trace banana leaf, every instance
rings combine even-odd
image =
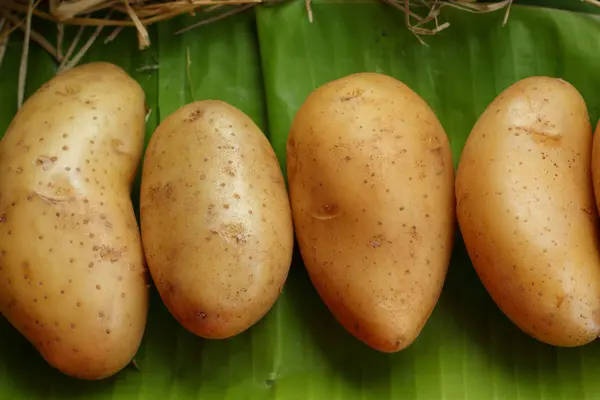
[[[147,330],[135,364],[109,380],[88,383],[69,378],[50,368],[24,339],[0,316],[0,400],[73,399],[149,400],[236,399],[466,399],[589,399],[600,398],[599,366],[600,346],[596,342],[578,349],[558,349],[538,343],[517,329],[494,305],[473,271],[462,242],[458,239],[441,300],[418,340],[407,350],[390,356],[373,351],[344,331],[326,309],[311,285],[297,253],[283,294],[269,314],[250,330],[230,340],[206,341],[189,334],[171,317],[153,289]],[[549,9],[513,6],[508,24],[502,28],[502,11],[482,16],[446,9],[442,18],[452,26],[434,37],[425,37],[425,47],[404,26],[403,13],[378,2],[313,2],[314,22],[309,24],[303,2],[295,2],[246,13],[178,35],[172,34],[192,21],[188,16],[162,23],[150,30],[153,47],[139,53],[135,33],[124,31],[111,44],[96,43],[83,61],[104,60],[123,66],[145,89],[150,116],[147,130],[148,138],[160,120],[190,101],[212,98],[228,101],[250,115],[269,137],[284,168],[285,164],[285,142],[292,117],[309,92],[322,83],[354,72],[373,71],[394,75],[418,92],[435,110],[450,137],[455,163],[475,119],[501,90],[521,77],[537,74],[560,76],[574,84],[585,96],[593,122],[600,116],[600,80],[594,76],[600,61],[600,19],[589,15]],[[0,73],[0,133],[4,132],[16,110],[17,79],[21,45],[18,38],[10,42]],[[26,91],[29,95],[56,72],[56,65],[44,51],[32,45]],[[137,205],[139,178],[131,195]]]

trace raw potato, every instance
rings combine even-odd
[[[301,252],[312,282],[328,307],[346,329],[371,347],[384,352],[395,352],[409,346],[419,334],[430,315],[439,297],[451,255],[454,229],[454,174],[449,142],[441,125],[431,109],[419,96],[402,83],[390,77],[371,73],[360,73],[331,82],[319,88],[309,96],[296,115],[290,133],[287,150],[289,184],[294,222]]]
[[[281,170],[274,152],[265,136],[249,117],[231,105],[220,101],[201,101],[184,106],[163,121],[152,137],[145,158],[142,177],[141,208],[142,236],[151,275],[165,304],[178,321],[188,330],[201,337],[214,339],[231,337],[244,331],[261,319],[274,304],[288,275],[293,248],[293,230],[289,202]]]
[[[508,88],[491,103],[475,125],[464,148],[458,169],[456,187],[458,221],[471,259],[483,283],[494,300],[506,315],[525,332],[541,341],[558,346],[578,346],[594,340],[600,334],[600,258],[598,248],[597,217],[594,201],[590,167],[592,136],[586,105],[576,89],[563,80],[547,77],[532,77],[520,81]]]
[[[145,327],[148,303],[141,241],[130,198],[130,187],[141,156],[144,131],[144,95],[139,85],[118,67],[105,63],[93,63],[73,69],[52,79],[28,100],[13,120],[0,145],[0,311],[39,351],[49,364],[71,376],[87,379],[100,379],[116,373],[130,362],[138,349]]]
[[[597,124],[595,132],[593,138],[592,163],[592,168],[593,184],[596,202],[597,208],[600,213],[600,119]]]

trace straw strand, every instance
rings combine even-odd
[[[30,0],[28,12],[26,18],[25,36],[24,41],[19,72],[18,85],[17,100],[18,110],[22,107],[24,100],[25,87],[26,81],[27,71],[27,67],[29,51],[29,43],[31,34],[31,30],[32,12],[35,5],[34,0]]]

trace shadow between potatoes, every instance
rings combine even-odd
[[[390,375],[390,355],[379,352],[367,346],[346,331],[324,304],[311,282],[296,244],[294,251],[293,261],[288,280],[293,280],[294,284],[286,287],[290,300],[296,312],[304,323],[312,341],[336,374],[342,377],[349,384],[364,392],[370,392],[369,388],[376,389],[380,393],[382,388],[388,388]]]

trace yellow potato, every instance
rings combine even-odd
[[[105,63],[93,63],[76,68],[52,79],[29,99],[13,120],[0,145],[0,311],[39,351],[50,364],[65,373],[78,378],[99,379],[116,373],[130,362],[138,349],[145,327],[148,301],[140,236],[130,198],[130,187],[141,156],[144,131],[144,95],[139,85],[118,67]]]
[[[141,218],[142,236],[150,272],[163,301],[174,316],[186,329],[201,337],[214,339],[231,337],[249,328],[265,315],[275,302],[288,275],[293,247],[293,231],[290,207],[282,174],[274,152],[265,136],[249,117],[231,105],[220,101],[201,101],[184,106],[164,120],[156,130],[150,142],[143,165],[141,200]]]
[[[457,174],[456,188],[458,221],[472,262],[488,292],[505,314],[525,332],[541,341],[558,346],[578,346],[594,340],[600,334],[600,258],[598,248],[597,215],[595,210],[590,167],[592,136],[586,105],[576,89],[563,80],[547,77],[531,77],[520,81],[509,87],[491,103],[475,125],[463,150]]]
[[[338,320],[348,331],[373,348],[385,352],[394,352],[409,346],[419,334],[438,300],[450,259],[454,229],[454,209],[453,168],[449,143],[441,124],[423,99],[399,81],[387,76],[370,73],[361,73],[345,77],[320,87],[309,96],[296,115],[290,133],[287,150],[289,186],[294,222],[302,256],[312,281],[323,300]]]
[[[596,204],[600,213],[600,119],[597,124],[595,132],[593,138],[592,161],[592,169],[593,185],[595,196]]]

